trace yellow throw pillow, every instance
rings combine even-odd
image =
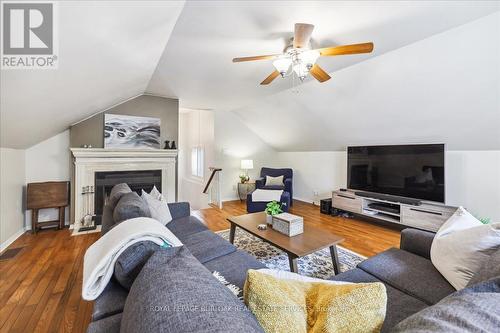
[[[379,332],[385,319],[387,298],[385,286],[381,283],[368,283],[334,284],[326,282],[306,282],[279,278],[256,270],[249,270],[244,288],[244,297],[245,303],[252,312],[267,333],[278,333],[285,332],[289,333],[300,332],[324,333],[331,332]]]

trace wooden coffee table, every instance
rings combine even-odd
[[[329,247],[335,274],[339,274],[339,266],[338,255],[336,245],[342,242],[345,239],[323,228],[311,225],[304,218],[304,232],[299,235],[289,237],[274,230],[270,226],[265,230],[260,230],[256,227],[260,224],[266,224],[266,214],[263,212],[259,212],[227,218],[231,225],[229,241],[234,244],[235,231],[237,226],[238,227],[282,250],[288,254],[289,262],[291,271],[296,273],[298,272],[297,259],[323,249]]]

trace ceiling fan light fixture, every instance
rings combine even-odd
[[[279,58],[273,62],[273,65],[283,78],[285,76],[289,69],[291,64],[292,64],[292,60],[290,58],[286,57],[281,57]]]
[[[297,76],[301,81],[303,81],[309,72],[309,69],[307,65],[303,63],[299,62],[300,63],[294,64],[293,69],[293,70]]]
[[[320,55],[320,52],[316,50],[310,50],[302,52],[298,55],[299,58],[307,67],[312,68],[316,62]]]

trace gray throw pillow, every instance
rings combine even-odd
[[[284,176],[282,175],[280,176],[274,177],[270,176],[266,176],[266,179],[265,186],[284,186],[284,180],[283,182]]]
[[[114,276],[121,286],[128,290],[129,290],[138,275],[148,260],[157,250],[161,248],[158,244],[150,241],[142,241],[129,247],[123,252],[120,255],[115,263],[114,270]]]
[[[144,201],[138,194],[134,192],[123,194],[113,210],[113,218],[115,223],[119,223],[125,220],[138,217],[151,217],[149,209],[147,205]]]
[[[174,332],[178,333],[189,332],[263,332],[255,318],[239,299],[212,275],[209,271],[192,256],[187,248],[183,246],[158,250],[150,258],[139,274],[132,286],[126,301],[123,313],[120,332],[124,333],[147,332]]]
[[[120,199],[124,194],[132,192],[132,191],[129,186],[125,183],[122,183],[115,185],[112,189],[108,198],[108,205],[112,207],[114,209],[116,205]]]
[[[416,333],[433,332],[446,333],[479,332],[497,332],[500,325],[500,312],[498,309],[500,302],[500,278],[495,278],[466,288],[456,292],[446,297],[436,304],[418,312],[399,323],[392,331],[394,333]]]
[[[492,253],[488,260],[485,262],[483,264],[479,269],[472,277],[469,281],[467,286],[471,286],[478,283],[488,280],[495,277],[500,277],[500,249],[493,253]]]

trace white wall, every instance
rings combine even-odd
[[[249,171],[250,178],[254,179],[259,176],[260,168],[266,166],[272,167],[278,164],[277,152],[268,145],[258,136],[247,127],[234,113],[222,111],[215,111],[215,136],[216,158],[217,166],[222,168],[222,198],[224,201],[237,199],[237,183],[242,172],[240,168],[240,161],[243,159],[252,159],[254,163],[254,169]]]
[[[208,208],[208,195],[202,193],[205,185],[210,175],[209,167],[214,166],[215,161],[214,134],[214,112],[206,110],[181,110],[179,117],[179,139],[178,178],[179,201],[189,201],[192,209]],[[204,151],[204,174],[203,178],[192,176],[191,171],[191,148],[201,146]]]
[[[70,173],[71,159],[69,147],[69,129],[33,146],[25,150],[26,158],[26,183],[50,181],[70,181]],[[45,221],[58,219],[58,209],[44,209],[39,211],[39,221]],[[26,227],[31,229],[31,211],[25,213]],[[66,209],[65,219],[68,225],[70,218],[69,206]]]
[[[0,252],[4,249],[25,231],[24,226],[23,201],[24,203],[25,169],[25,155],[24,150],[20,150],[5,148],[0,148]]]
[[[452,205],[461,205],[465,207],[476,216],[490,218],[492,222],[500,222],[500,151],[449,151],[446,155],[446,203]]]
[[[277,154],[278,162],[281,167],[288,167],[293,169],[294,173],[293,186],[294,194],[294,198],[306,202],[314,202],[319,204],[319,200],[331,197],[331,191],[346,186],[347,173],[346,162],[346,152],[281,152]]]

